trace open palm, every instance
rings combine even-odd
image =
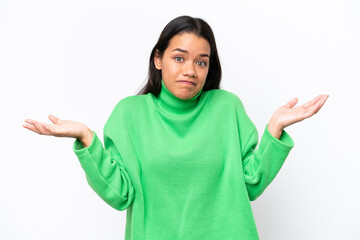
[[[275,122],[279,129],[283,129],[286,127],[310,117],[317,113],[322,107],[329,96],[328,94],[321,94],[316,97],[310,101],[302,105],[294,107],[297,104],[298,100],[297,98],[294,98],[287,103],[279,108],[273,113],[272,117],[272,121]]]
[[[87,129],[86,125],[82,124],[82,123],[69,120],[61,120],[53,115],[49,115],[49,119],[55,124],[49,124],[36,121],[31,119],[26,119],[25,122],[29,123],[22,126],[32,131],[41,135],[49,135],[59,137],[65,137],[82,138],[84,135],[84,133]]]

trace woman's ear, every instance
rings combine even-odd
[[[154,58],[154,62],[156,69],[161,70],[161,58],[160,53],[158,49],[156,49]]]

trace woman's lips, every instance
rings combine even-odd
[[[196,85],[192,82],[184,80],[180,80],[179,82],[187,85],[194,86]]]

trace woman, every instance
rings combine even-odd
[[[104,126],[104,148],[95,131],[91,130],[82,123],[61,119],[49,114],[50,120],[55,124],[47,124],[28,119],[23,126],[39,134],[76,138],[73,148],[85,172],[88,183],[99,196],[112,207],[118,210],[127,210],[127,217],[125,239],[207,239],[259,239],[250,202],[258,198],[274,178],[294,145],[293,141],[284,128],[311,116],[318,112],[329,95],[320,95],[302,106],[294,107],[298,101],[296,97],[275,111],[265,129],[258,148],[258,131],[247,115],[240,99],[233,93],[220,89],[221,71],[214,35],[209,25],[203,19],[181,16],[169,22],[162,32],[150,56],[148,84],[136,95],[127,97],[118,102]]]

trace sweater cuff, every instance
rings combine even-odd
[[[93,137],[91,142],[89,146],[88,147],[84,147],[81,141],[77,139],[76,138],[73,144],[73,150],[75,154],[79,157],[81,157],[88,154],[88,153],[93,151],[94,147],[95,149],[97,145],[101,144],[102,147],[102,144],[96,133],[92,129],[93,135]]]
[[[268,124],[266,124],[264,133],[267,138],[275,144],[282,148],[289,150],[291,150],[294,146],[295,145],[293,140],[289,134],[284,130],[283,130],[279,140],[271,134],[268,129]]]

